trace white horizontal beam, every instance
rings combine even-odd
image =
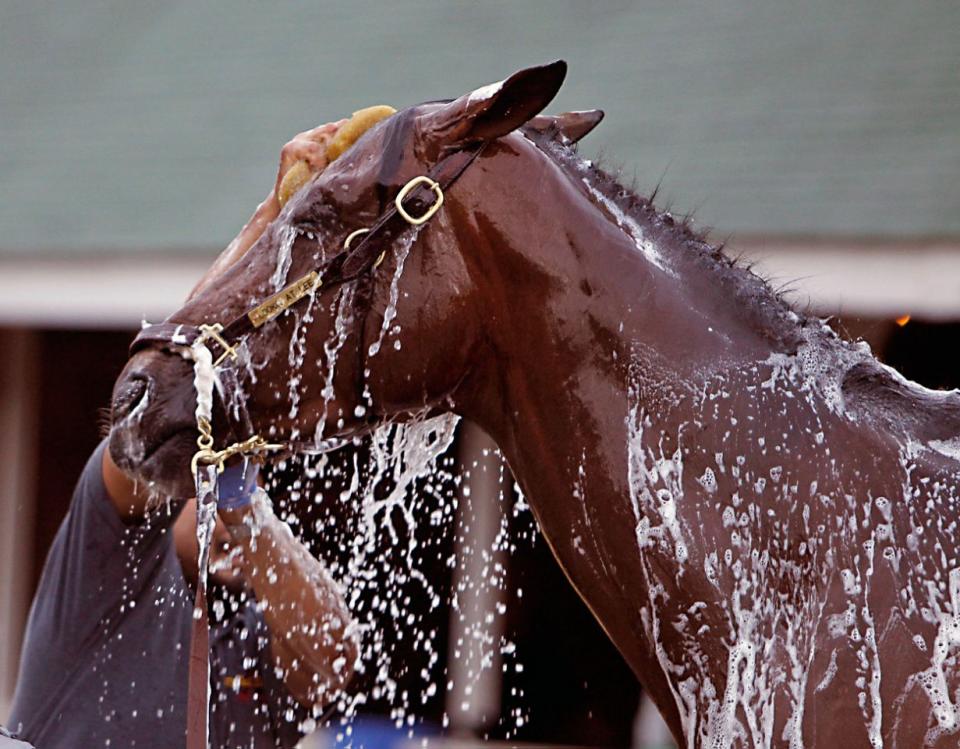
[[[732,250],[757,262],[757,270],[776,285],[785,284],[791,288],[788,297],[821,313],[891,318],[906,314],[932,320],[960,320],[960,240],[906,240],[900,241],[742,237],[732,243]],[[212,254],[165,256],[159,253],[139,253],[120,257],[40,258],[0,259],[0,326],[91,328],[135,328],[144,319],[156,321],[175,311],[211,262]]]
[[[165,257],[161,255],[48,259],[0,259],[0,326],[15,326],[67,328],[138,328],[142,320],[159,321],[180,307],[193,286],[212,262],[211,255],[198,253],[197,257]]]
[[[758,237],[741,239],[734,243],[735,251],[756,262],[756,271],[770,280],[775,287],[785,285],[791,290],[786,293],[787,298],[801,305],[809,303],[819,313],[873,317],[897,317],[908,314],[914,317],[931,320],[960,320],[960,240],[905,240],[901,241],[817,239],[766,239]]]

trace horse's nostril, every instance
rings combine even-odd
[[[116,422],[128,417],[147,397],[149,380],[143,375],[133,375],[116,391],[112,405],[113,419]]]

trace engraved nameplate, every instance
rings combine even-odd
[[[313,271],[267,299],[248,313],[248,317],[253,325],[257,328],[275,317],[315,289],[320,284],[320,278],[317,272]]]

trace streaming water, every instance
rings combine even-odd
[[[297,229],[292,226],[284,226],[281,230],[280,244],[278,248],[276,268],[271,278],[271,282],[274,292],[280,291],[287,284],[287,280],[292,261],[292,248],[297,236]]]
[[[391,330],[391,326],[397,315],[397,307],[399,300],[400,291],[399,287],[406,260],[412,246],[419,234],[420,227],[416,227],[407,231],[400,241],[394,253],[395,265],[395,271],[391,280],[388,302],[385,308],[382,323],[377,340],[370,344],[368,351],[368,356],[373,357],[379,352],[385,337]]]
[[[446,607],[456,596],[449,583],[450,568],[467,563],[466,554],[488,559],[515,548],[518,538],[511,539],[508,517],[503,519],[492,541],[485,545],[472,544],[459,556],[451,546],[453,539],[470,539],[470,519],[461,512],[464,469],[452,452],[459,420],[450,415],[431,419],[421,417],[376,429],[369,438],[334,452],[302,457],[279,464],[272,475],[270,493],[280,498],[281,518],[325,561],[333,577],[345,587],[347,602],[363,637],[356,684],[337,699],[341,735],[349,738],[355,718],[371,710],[387,712],[398,729],[407,729],[412,737],[427,713],[436,714],[438,700],[456,688],[468,694],[483,675],[480,669],[456,677],[466,682],[455,684],[449,672],[443,632],[447,625]],[[492,565],[470,584],[475,590],[493,589],[498,604],[467,624],[472,648],[479,650],[478,662],[517,670],[518,651],[501,623],[507,611],[505,568]],[[520,508],[521,519],[512,525],[532,528],[532,518]],[[519,705],[512,716],[519,727],[527,715]],[[500,500],[508,505],[512,500],[508,486]],[[452,720],[444,709],[442,726]]]
[[[338,365],[357,326],[355,285],[348,283],[291,311],[285,380],[273,384],[277,399],[288,404],[285,414],[295,425],[305,402],[319,414],[313,436],[317,452],[285,458],[266,469],[268,490],[280,518],[312,553],[324,560],[333,578],[342,586],[361,641],[356,680],[347,691],[334,696],[338,736],[349,742],[355,720],[369,710],[382,710],[410,737],[452,689],[468,695],[490,669],[521,671],[517,649],[502,625],[507,612],[506,571],[502,555],[534,538],[533,521],[521,499],[511,515],[504,513],[494,534],[481,545],[470,540],[469,488],[463,483],[472,465],[462,466],[455,452],[458,417],[410,414],[403,423],[384,423],[363,439],[331,440],[326,435],[342,427],[348,417],[362,417],[371,404],[370,388],[363,383],[359,403],[348,412],[336,389]],[[459,650],[469,648],[478,666],[455,676],[447,673],[446,608],[456,597],[449,581],[452,568],[463,567],[472,555],[484,560],[479,578],[468,582],[472,594],[490,589],[495,606],[464,623],[471,643],[458,643]],[[397,322],[403,266],[418,232],[412,230],[395,243],[393,269],[382,326],[366,354],[376,356],[387,336],[399,333]],[[260,382],[269,359],[258,356],[255,345],[242,347],[231,384],[224,392],[235,412],[245,405],[246,389]],[[198,417],[211,418],[214,391],[223,391],[205,346],[193,350]],[[212,492],[213,473],[205,471],[198,477],[198,541],[204,570],[216,512]],[[279,289],[286,281],[294,235],[286,233],[282,241],[272,284]],[[507,736],[525,723],[526,709],[520,704],[511,706]],[[515,494],[504,476],[497,497],[482,499],[510,506]],[[311,337],[316,320],[332,322],[317,356],[317,341]],[[269,435],[281,439],[301,437],[296,425],[290,433]],[[308,382],[321,382],[319,394],[304,391]],[[441,724],[448,726],[452,720],[443,706]],[[510,526],[520,527],[519,537],[511,538]],[[453,538],[462,542],[459,556]],[[317,715],[303,727],[313,728]]]

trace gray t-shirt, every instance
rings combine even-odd
[[[187,681],[192,599],[173,547],[171,527],[181,507],[159,507],[137,526],[123,523],[107,495],[100,470],[105,444],[101,444],[88,462],[75,489],[71,507],[50,550],[28,620],[17,686],[8,728],[40,749],[108,748],[171,749],[185,745]],[[286,691],[270,660],[268,632],[253,598],[211,630],[211,747],[293,747],[302,736],[298,726],[307,713]]]

